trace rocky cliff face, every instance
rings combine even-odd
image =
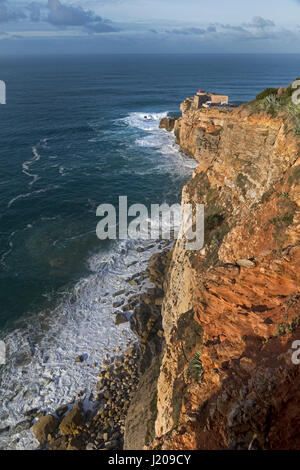
[[[184,151],[200,163],[191,180],[183,189],[182,203],[205,203],[205,247],[200,251],[186,251],[182,240],[176,243],[165,279],[165,295],[162,307],[162,318],[165,343],[157,386],[156,437],[150,448],[175,449],[217,449],[226,448],[241,449],[256,448],[271,449],[300,448],[300,366],[292,363],[293,342],[300,339],[299,209],[300,203],[300,140],[294,121],[280,108],[277,113],[258,110],[256,105],[246,105],[233,109],[212,108],[192,111],[190,99],[181,104],[182,118],[176,121],[174,130],[177,142]]]

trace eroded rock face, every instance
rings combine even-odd
[[[300,445],[299,425],[300,421],[300,367],[292,363],[292,342],[300,337],[300,276],[299,272],[300,252],[299,240],[300,228],[300,178],[299,137],[289,129],[283,116],[272,117],[266,114],[252,114],[244,107],[231,110],[205,109],[193,112],[188,99],[182,106],[183,117],[176,121],[174,130],[177,142],[186,153],[194,157],[200,163],[192,178],[183,189],[182,203],[205,203],[205,246],[202,251],[187,252],[182,241],[176,242],[165,283],[165,296],[162,307],[163,328],[166,341],[158,380],[156,436],[151,448],[176,449],[295,449]]]
[[[163,118],[160,123],[159,128],[161,128],[165,129],[170,132],[174,129],[176,119],[172,117],[168,118],[168,117],[164,118]]]
[[[59,427],[60,430],[62,435],[67,435],[71,434],[82,424],[83,424],[84,415],[82,402],[78,401],[80,402],[75,403],[75,404],[72,409],[63,419]]]

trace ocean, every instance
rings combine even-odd
[[[300,55],[140,55],[69,57],[1,58],[0,79],[7,83],[7,105],[0,105],[0,339],[6,343],[6,364],[0,366],[0,448],[36,448],[37,442],[26,425],[26,411],[35,408],[51,411],[70,400],[79,390],[88,395],[98,377],[93,364],[98,364],[117,346],[123,349],[132,335],[127,324],[118,327],[114,325],[113,305],[116,291],[128,289],[128,278],[145,269],[151,254],[163,247],[160,243],[140,241],[100,241],[96,235],[96,210],[99,204],[108,203],[118,206],[118,196],[128,196],[128,204],[141,203],[145,205],[180,202],[182,187],[191,176],[196,164],[193,160],[181,153],[174,141],[174,135],[158,128],[161,117],[180,114],[179,103],[201,88],[229,95],[231,103],[237,104],[253,99],[263,88],[287,85],[300,74]],[[83,364],[74,362],[79,353],[87,356]],[[130,286],[131,291],[138,292],[139,286]]]

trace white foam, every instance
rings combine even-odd
[[[8,240],[8,245],[9,247],[7,251],[3,253],[2,257],[1,255],[0,264],[4,265],[2,266],[5,267],[6,267],[5,262],[5,260],[10,253],[12,252],[13,248],[13,242],[12,240],[14,236],[17,232],[18,231],[14,231],[9,235]]]
[[[180,150],[179,146],[175,143],[174,134],[163,129],[159,129],[159,123],[163,118],[168,116],[168,112],[156,113],[133,112],[127,117],[115,121],[115,125],[121,123],[134,129],[139,129],[146,134],[142,137],[135,139],[134,144],[141,147],[155,149],[160,153],[163,158],[159,160],[159,164],[157,166],[157,159],[154,155],[154,162],[151,169],[142,171],[136,170],[134,174],[141,175],[153,173],[169,172],[172,174],[176,173],[178,175],[189,174],[191,170],[195,169],[198,165],[195,160],[183,154]],[[148,119],[144,119],[146,115]]]
[[[150,113],[133,112],[128,116],[124,118],[118,120],[115,122],[122,122],[132,127],[143,130],[148,131],[153,131],[158,129],[158,125],[161,119],[168,116],[168,112],[158,113]]]
[[[156,148],[158,147],[158,143],[154,135],[151,135],[151,136],[139,139],[138,139],[135,141],[136,145],[137,145],[141,147],[149,147]]]
[[[17,201],[21,199],[25,199],[32,196],[42,193],[44,193],[52,189],[56,189],[59,187],[56,185],[51,185],[53,186],[48,186],[48,187],[22,194],[20,194],[9,201],[8,205],[6,206],[9,208]]]
[[[32,165],[40,160],[41,156],[38,151],[36,146],[33,146],[32,149],[33,156],[30,160],[26,161],[22,164],[22,172],[33,179],[27,184],[30,188],[39,178],[38,174],[29,172]],[[42,142],[43,141],[39,142],[42,143]]]

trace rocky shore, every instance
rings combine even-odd
[[[126,290],[114,293],[116,299],[113,305],[116,325],[129,321],[132,331],[136,334],[137,340],[129,340],[126,350],[122,355],[118,349],[114,350],[109,358],[102,364],[102,368],[98,375],[99,380],[96,384],[94,393],[88,399],[83,399],[81,392],[69,403],[58,408],[54,414],[46,414],[33,410],[29,417],[31,422],[35,421],[33,425],[33,431],[40,444],[40,449],[55,450],[119,450],[124,448],[125,420],[130,421],[130,415],[135,407],[132,403],[141,386],[140,380],[146,370],[151,369],[152,360],[157,361],[162,349],[163,334],[161,320],[161,307],[164,294],[163,285],[164,275],[170,256],[169,242],[162,242],[167,247],[162,251],[152,256],[147,271],[132,276],[128,281],[129,286],[138,285],[146,278],[153,284],[147,291],[137,295],[127,297],[127,302],[117,300],[121,295],[126,294]],[[84,355],[76,357],[75,362],[84,362]],[[154,438],[154,421],[152,421],[152,436]],[[134,310],[129,320],[127,312]],[[140,411],[142,416],[144,405]],[[156,379],[159,374],[156,370]],[[147,398],[143,403],[147,403]]]

